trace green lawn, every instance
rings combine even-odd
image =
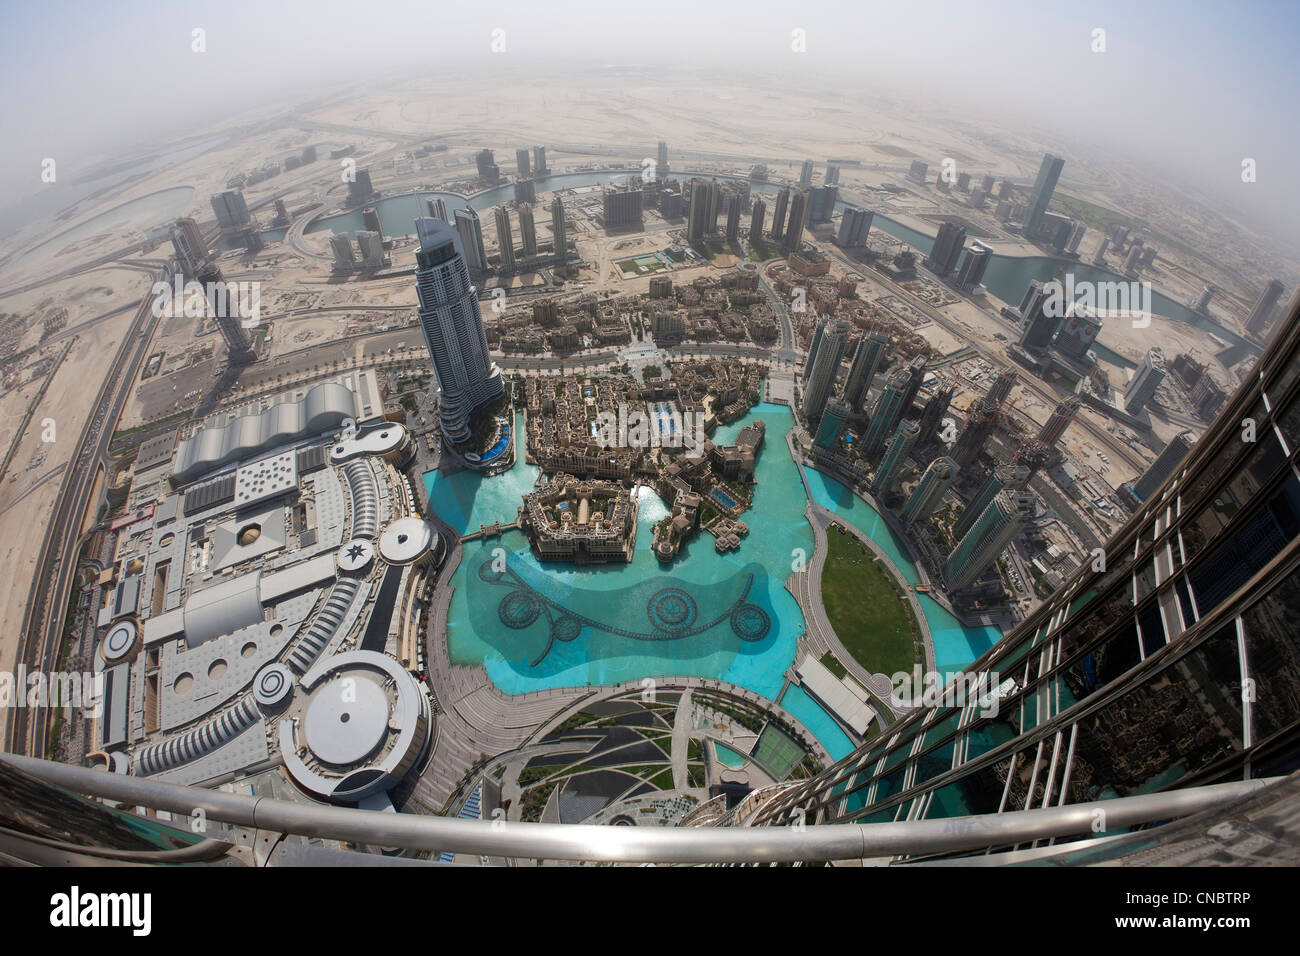
[[[920,630],[910,606],[890,572],[879,564],[872,553],[854,537],[829,528],[827,534],[829,550],[822,577],[822,596],[827,615],[837,635],[850,654],[869,671],[889,675],[914,668],[916,642],[920,640]]]

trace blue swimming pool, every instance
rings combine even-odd
[[[733,508],[737,505],[734,499],[720,488],[714,488],[710,495],[725,507],[729,509]]]
[[[714,745],[715,752],[720,762],[729,768],[734,769],[743,768],[748,761],[747,755],[741,753],[715,740]]]

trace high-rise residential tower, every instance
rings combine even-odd
[[[535,257],[537,253],[536,229],[533,209],[532,205],[526,203],[518,206],[522,247],[522,253],[525,258]]]
[[[1031,478],[1029,468],[1022,465],[1000,464],[990,471],[959,519],[953,527],[952,532],[955,541],[960,541],[973,526],[979,517],[999,493],[1004,490],[1022,490]]]
[[[485,271],[487,267],[487,258],[483,239],[481,223],[477,214],[473,209],[468,207],[463,209],[457,209],[455,213],[455,229],[459,236],[461,248],[469,269],[476,271]]]
[[[811,421],[820,419],[827,402],[832,393],[851,326],[847,322],[837,321],[821,330],[811,362],[810,370],[804,382],[802,410],[805,418]]]
[[[910,377],[906,369],[896,367],[889,375],[872,411],[866,434],[863,440],[863,453],[873,458],[893,432],[893,423],[897,420],[909,382]]]
[[[808,220],[810,192],[804,188],[794,194],[790,204],[789,222],[786,227],[782,241],[782,251],[786,254],[796,251],[801,247],[803,232]]]
[[[924,523],[940,504],[943,498],[954,482],[960,470],[958,466],[951,458],[940,456],[932,461],[923,474],[906,503],[900,516],[905,526],[910,527],[918,523]]]
[[[877,371],[884,358],[889,342],[888,334],[878,331],[864,331],[860,336],[853,356],[843,395],[846,402],[856,411],[861,408]]]
[[[1054,446],[1058,442],[1068,426],[1074,419],[1081,405],[1081,400],[1075,396],[1070,396],[1057,404],[1048,420],[1040,431],[1037,437],[1042,444],[1048,447]]]
[[[216,263],[209,260],[199,269],[196,280],[203,288],[210,312],[227,347],[230,365],[244,365],[257,360],[250,338],[243,324],[245,318],[239,313],[238,296],[232,294],[223,277],[222,271]]]
[[[883,457],[874,477],[874,488],[877,494],[884,496],[890,494],[901,477],[902,468],[920,433],[920,427],[918,423],[910,421],[903,421],[887,444]]]
[[[762,199],[754,199],[748,238],[751,244],[763,243],[763,230],[766,205]]]
[[[784,225],[788,208],[790,193],[789,187],[782,187],[778,193],[775,201],[771,234],[772,239],[776,240],[782,238],[784,231]]]
[[[567,261],[568,254],[567,241],[567,227],[564,208],[560,196],[554,195],[551,208],[552,218],[551,224],[556,261],[562,265]]]
[[[965,228],[950,221],[944,221],[940,226],[930,254],[923,264],[938,276],[943,277],[954,271],[963,248],[966,236]]]
[[[950,592],[961,591],[977,581],[993,564],[1033,514],[1033,500],[1029,495],[1015,490],[1005,489],[998,492],[993,499],[977,516],[967,532],[957,543],[944,565],[943,572],[945,583]]]
[[[504,204],[494,208],[494,219],[501,262],[501,269],[508,272],[515,268],[515,260],[512,230],[508,209]]]
[[[1264,331],[1274,308],[1283,290],[1282,284],[1276,279],[1271,279],[1256,302],[1245,322],[1246,331],[1255,335],[1261,335]]]

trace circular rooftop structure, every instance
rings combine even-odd
[[[266,665],[256,676],[253,685],[253,692],[255,700],[264,713],[276,710],[283,706],[292,695],[294,682],[292,674],[284,664],[276,662]]]
[[[106,663],[111,665],[119,663],[133,655],[138,648],[139,632],[135,621],[128,619],[122,619],[113,623],[100,645],[100,653]]]
[[[293,705],[279,720],[278,738],[286,770],[296,783],[322,798],[351,803],[395,786],[426,754],[432,738],[433,718],[430,702],[419,682],[395,660],[377,652],[360,650],[340,653],[319,662],[301,677],[298,686],[311,695],[302,703]]]
[[[366,676],[339,677],[328,683],[315,693],[307,709],[304,722],[306,743],[314,755],[322,761],[335,766],[350,766],[366,759],[383,741],[389,728],[389,701],[383,690]]]
[[[433,551],[439,537],[430,524],[418,517],[404,517],[391,522],[383,531],[379,540],[379,552],[384,561],[390,564],[403,565],[414,563]]]
[[[362,538],[353,538],[342,546],[336,554],[338,566],[341,571],[349,573],[359,573],[367,570],[375,558],[375,548],[372,541]]]

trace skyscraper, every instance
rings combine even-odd
[[[991,247],[979,241],[975,241],[966,251],[966,257],[961,263],[956,282],[958,288],[962,291],[970,291],[980,285],[988,265],[991,260],[993,251]]]
[[[1025,215],[1022,225],[1022,232],[1029,239],[1036,239],[1045,214],[1047,210],[1064,165],[1063,159],[1047,154],[1043,160],[1029,198]]]
[[[501,270],[510,272],[515,266],[515,261],[512,231],[508,207],[501,205],[494,208],[494,218],[501,261]]]
[[[426,208],[429,216],[450,223],[451,220],[448,214],[445,202],[441,197],[431,197],[426,200]]]
[[[241,190],[235,189],[221,192],[211,197],[211,204],[223,237],[239,233],[252,223],[252,218]]]
[[[231,294],[224,280],[222,271],[216,263],[209,260],[199,270],[196,281],[203,287],[208,306],[220,333],[226,342],[230,365],[244,365],[256,360],[249,335],[243,325],[243,317],[240,313],[236,296]]]
[[[838,197],[838,187],[833,185],[829,186],[823,185],[809,190],[808,222],[812,223],[830,222]]]
[[[537,253],[537,246],[535,222],[533,209],[530,204],[524,204],[518,207],[522,246],[522,253],[525,258],[535,257]]]
[[[493,150],[485,148],[475,154],[475,158],[478,176],[490,184],[495,184],[501,180],[499,166],[495,163]]]
[[[961,468],[968,468],[977,460],[996,425],[998,406],[986,398],[980,398],[971,405],[962,431],[951,451],[952,457]]]
[[[726,234],[728,241],[734,243],[739,240],[739,230],[742,207],[742,197],[737,193],[732,192],[727,195],[727,211]]]
[[[1296,608],[1300,606],[1300,481],[1296,477],[1298,444],[1284,438],[1300,397],[1294,372],[1300,353],[1300,322],[1284,325],[1206,434],[1146,497],[1151,506],[1103,545],[1104,562],[1087,561],[1038,609],[969,666],[966,673],[996,706],[952,707],[952,700],[916,709],[821,774],[762,800],[750,824],[887,821],[916,806],[915,819],[1002,813],[1241,780],[1291,773],[1300,723],[1300,660],[1296,640]],[[1241,441],[1241,419],[1260,409],[1254,443]]]
[[[1185,431],[1174,436],[1147,470],[1131,484],[1122,485],[1120,489],[1121,495],[1134,505],[1150,498],[1152,494],[1158,490],[1180,465],[1196,442],[1192,432]]]
[[[894,415],[888,426],[889,432],[893,430],[903,418],[909,414],[916,397],[926,377],[926,358],[922,355],[916,355],[911,358],[905,367],[908,375],[908,382]]]
[[[866,434],[863,440],[863,453],[872,458],[883,446],[892,433],[892,425],[896,418],[909,383],[908,370],[896,367],[889,375],[872,411]]]
[[[348,204],[355,205],[371,201],[377,194],[373,187],[369,168],[355,171],[348,183]]]
[[[620,187],[606,187],[602,194],[602,214],[606,229],[614,229],[641,228],[643,221],[643,192],[637,185],[630,184]]]
[[[775,202],[771,235],[773,240],[781,239],[784,232],[784,226],[790,195],[790,187],[782,187],[778,194]]]
[[[822,338],[826,330],[828,319],[823,315],[817,322],[805,360],[803,375],[805,382],[810,378],[815,364],[817,352]]]
[[[1040,431],[1037,437],[1040,442],[1046,446],[1051,447],[1058,442],[1068,426],[1074,419],[1081,405],[1081,400],[1075,396],[1070,396],[1057,404],[1048,420]]]
[[[533,170],[532,175],[538,178],[549,175],[550,171],[546,161],[545,146],[533,146]]]
[[[941,223],[930,254],[923,264],[937,275],[943,277],[954,271],[963,248],[966,236],[966,229],[949,220]]]
[[[879,331],[864,331],[860,336],[855,349],[843,394],[845,400],[856,413],[861,407],[876,373],[884,357],[889,341],[888,335]]]
[[[831,399],[825,405],[813,443],[824,449],[830,449],[834,447],[844,429],[846,423],[851,414],[851,410],[841,401],[837,399]]]
[[[786,255],[799,249],[801,245],[803,232],[807,222],[809,208],[810,194],[808,190],[803,189],[794,194],[790,204],[790,216],[782,241],[782,250]]]
[[[376,233],[379,237],[382,244],[384,236],[380,214],[375,207],[367,207],[362,211],[363,223],[363,229]]]
[[[1006,490],[1019,490],[1025,487],[1030,477],[1030,470],[1023,465],[1001,464],[991,470],[952,529],[954,541],[959,541],[964,537],[984,511],[992,502],[999,492]]]
[[[185,278],[195,278],[208,255],[207,243],[195,219],[186,217],[176,220],[171,232],[171,240]]]
[[[710,232],[710,215],[715,187],[712,182],[699,178],[691,180],[690,204],[687,235],[688,241],[692,243],[701,243]]]
[[[1208,315],[1208,308],[1213,295],[1216,290],[1215,285],[1209,284],[1204,286],[1201,292],[1196,299],[1189,307],[1195,312]]]
[[[386,265],[382,236],[373,230],[358,230],[356,240],[362,266],[368,269],[375,269],[380,268]]]
[[[751,244],[758,244],[763,242],[763,229],[766,206],[762,199],[754,199],[749,234],[748,238]]]
[[[517,175],[521,178],[527,178],[531,175],[530,170],[529,154],[527,148],[516,148],[516,157]]]
[[[952,459],[945,456],[940,456],[932,461],[923,474],[906,503],[900,516],[906,527],[925,522],[938,506],[955,480],[960,469]]]
[[[884,455],[874,477],[874,489],[879,496],[886,496],[890,494],[901,477],[901,471],[908,455],[915,444],[920,433],[920,425],[911,421],[903,421],[887,444]]]
[[[1060,318],[1048,314],[1046,307],[1048,296],[1043,283],[1038,280],[1032,280],[1021,303],[1021,323],[1023,330],[1019,344],[1028,349],[1045,350],[1050,345],[1060,323]]]
[[[658,181],[662,181],[666,179],[670,171],[666,141],[660,140],[657,147],[657,158],[655,170],[655,176]]]
[[[823,182],[828,185],[834,184],[838,184],[839,180],[840,170],[838,166],[828,164]]]
[[[1010,395],[1012,389],[1018,380],[1018,373],[1014,370],[1004,368],[998,372],[987,393],[987,399],[999,407],[1005,402]]]
[[[557,262],[562,265],[567,261],[568,252],[567,245],[567,227],[564,209],[561,199],[558,194],[553,197],[551,210],[552,216],[552,233],[554,241],[554,250]]]
[[[866,245],[868,235],[873,217],[873,212],[855,207],[847,207],[843,212],[839,229],[836,238],[836,244],[843,248],[858,248]]]
[[[1142,364],[1134,373],[1124,392],[1124,408],[1130,414],[1138,414],[1154,396],[1167,374],[1163,352],[1157,347],[1148,350]]]
[[[832,393],[851,326],[847,322],[837,321],[822,330],[812,359],[811,372],[805,380],[802,409],[805,419],[812,421],[820,418]]]
[[[476,290],[470,281],[460,233],[438,219],[420,218],[415,222],[420,245],[416,273],[419,319],[438,381],[441,430],[451,444],[461,444],[471,436],[471,419],[475,412],[505,393],[501,373],[490,358]]]
[[[1261,294],[1246,320],[1245,325],[1246,332],[1256,335],[1261,335],[1264,331],[1274,308],[1283,290],[1282,284],[1276,279],[1271,279]]]
[[[814,168],[813,160],[809,159],[802,162],[799,184],[802,187],[806,187],[811,184]]]
[[[924,442],[932,440],[936,435],[949,408],[955,389],[954,383],[950,380],[944,380],[936,387],[933,395],[924,407],[920,420],[920,433],[917,441]]]
[[[944,565],[943,572],[945,583],[950,592],[958,592],[972,585],[988,570],[1033,514],[1033,498],[1022,492],[1008,489],[999,491],[988,505],[980,512],[967,532],[957,543]]]
[[[480,221],[475,210],[468,208],[457,209],[455,213],[455,229],[459,235],[461,249],[469,269],[484,272],[487,268],[487,260]]]
[[[341,273],[351,272],[356,267],[356,256],[350,239],[344,232],[331,235],[330,244],[334,259],[333,264],[333,271]]]

